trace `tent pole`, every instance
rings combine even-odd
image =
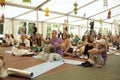
[[[77,34],[81,39],[80,31],[80,27],[82,26],[78,26],[78,34]]]
[[[88,24],[88,18],[87,21],[87,33],[88,31],[88,26],[89,22]]]
[[[111,24],[111,35],[112,33],[112,22]]]
[[[37,23],[37,30],[39,25],[39,20],[38,9],[37,9],[36,13],[36,17],[37,21],[36,19]]]
[[[103,34],[102,32],[103,28],[101,23],[101,33],[103,36]]]
[[[69,29],[69,18],[67,14],[67,26],[68,34],[70,32]]]
[[[14,25],[13,18],[11,19],[12,21],[12,33],[14,36]]]
[[[40,27],[41,31],[41,34],[43,34],[43,22],[41,22],[41,29]]]
[[[120,25],[118,25],[119,29],[119,37],[120,35]]]

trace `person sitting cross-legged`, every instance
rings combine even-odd
[[[107,57],[106,50],[106,46],[105,45],[106,41],[103,39],[99,39],[101,40],[97,40],[96,43],[96,48],[94,48],[88,51],[89,54],[90,52],[90,56],[89,59],[85,62],[81,64],[81,66],[88,67],[94,66],[97,67],[101,67],[105,65]]]
[[[42,34],[38,33],[36,33],[35,41],[34,45],[30,47],[31,49],[32,50],[36,52],[40,52],[43,51],[44,43],[42,39],[43,35],[42,37]]]
[[[84,50],[84,59],[89,59],[89,55],[90,56],[88,52],[90,50],[94,48],[94,36],[92,35],[88,35],[87,43],[86,44]]]
[[[63,55],[66,56],[70,56],[72,54],[73,50],[72,46],[71,48],[71,43],[69,37],[68,39],[68,34],[63,33],[62,36],[62,41],[61,46],[63,50]]]
[[[48,45],[44,47],[44,51],[40,52],[37,56],[38,59],[48,61],[56,61],[54,60],[58,61],[56,60],[62,60],[63,59],[61,55],[56,52],[56,49],[53,45],[49,44]]]
[[[43,40],[45,43],[53,45],[56,49],[56,52],[62,56],[63,56],[63,50],[61,45],[62,41],[62,39],[61,38],[57,38],[57,31],[56,30],[52,30],[52,35],[51,39],[47,40],[43,39]]]
[[[1,47],[7,47],[12,46],[12,43],[13,39],[12,39],[10,34],[5,34],[5,38],[3,40],[3,44],[2,42]]]
[[[18,42],[16,46],[17,47],[13,47],[12,50],[13,55],[18,56],[20,56],[26,54],[28,52],[29,52],[30,45],[30,41],[28,39],[26,34],[21,34],[20,40]]]
[[[76,48],[72,55],[72,57],[84,58],[84,53],[83,55],[85,47],[85,46],[87,43],[87,37],[88,36],[84,35],[79,43]]]

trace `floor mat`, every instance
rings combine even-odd
[[[106,65],[104,67],[100,68],[93,68],[95,67],[86,68],[79,66],[68,70],[64,70],[64,71],[52,74],[45,76],[38,77],[32,80],[120,80],[120,75],[119,77],[120,71],[120,56],[112,56],[108,58],[107,61]]]
[[[75,65],[79,65],[83,62],[81,61],[79,61],[67,59],[63,59],[64,63],[69,64]],[[34,58],[39,59],[39,57],[37,56],[31,56]]]
[[[50,70],[55,68],[65,63],[62,61],[55,61],[53,62],[46,62],[32,67],[25,69],[24,70],[26,71],[33,72],[33,77],[31,78],[34,78],[48,71],[50,71]]]
[[[118,52],[113,54],[118,55],[120,56],[120,53],[119,54]]]
[[[69,64],[75,65],[79,65],[83,62],[82,61],[78,61],[74,60],[64,59],[64,63]]]

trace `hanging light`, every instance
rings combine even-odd
[[[102,18],[100,18],[99,22],[102,26],[103,19],[102,21]]]
[[[67,20],[64,20],[64,27],[68,26],[67,25]]]
[[[0,4],[2,7],[5,6],[5,0],[0,0]]]
[[[49,16],[49,11],[48,6],[45,11],[46,12],[45,16]]]
[[[78,7],[77,9],[78,4],[76,2],[73,4],[75,8],[74,9],[74,13],[77,14]]]
[[[110,19],[111,17],[111,10],[109,9],[107,18]]]
[[[2,12],[1,18],[1,22],[4,23],[4,18],[5,18],[3,13]]]
[[[103,6],[106,6],[107,8],[108,4],[108,0],[103,0]]]
[[[86,13],[84,13],[83,16],[84,19],[86,17]]]

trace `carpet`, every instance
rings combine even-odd
[[[62,71],[57,73],[51,74],[44,76],[40,76],[36,78],[32,79],[35,80],[120,80],[120,68],[119,70],[120,66],[120,56],[114,56],[116,55],[108,57],[107,62],[105,66],[101,68],[96,68],[92,67],[86,68],[79,66],[75,67],[71,69]]]

